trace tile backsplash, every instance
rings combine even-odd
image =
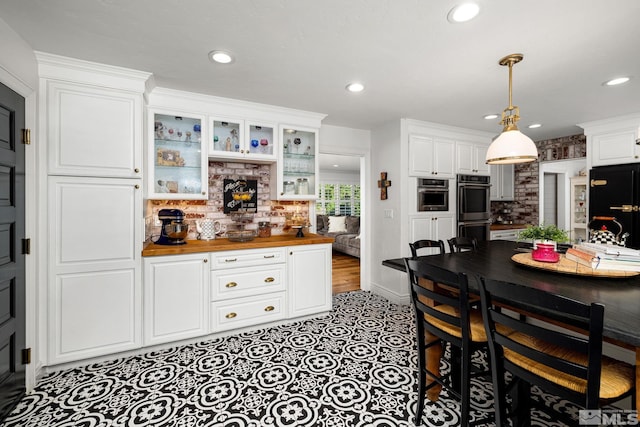
[[[145,240],[156,240],[160,233],[160,226],[157,222],[158,211],[164,208],[176,208],[182,210],[185,214],[185,222],[190,225],[187,239],[197,239],[195,220],[203,218],[218,220],[224,226],[234,223],[231,217],[223,212],[223,179],[244,179],[257,181],[257,211],[253,216],[253,221],[245,227],[249,229],[257,229],[259,222],[266,221],[271,223],[273,235],[295,232],[286,228],[286,217],[296,213],[305,218],[309,217],[309,202],[300,201],[292,202],[271,200],[271,166],[267,164],[210,161],[208,174],[209,196],[208,200],[147,200],[145,215],[146,219]]]

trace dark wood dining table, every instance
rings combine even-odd
[[[477,251],[419,257],[431,264],[453,271],[466,273],[469,277],[470,292],[479,290],[479,276],[521,284],[588,303],[599,302],[605,305],[604,332],[605,340],[621,347],[635,351],[635,364],[640,366],[640,276],[621,278],[595,277],[560,273],[524,266],[511,260],[512,256],[522,250],[516,242],[500,240],[480,242]],[[382,265],[406,272],[403,258],[383,260]],[[640,370],[636,370],[636,389],[640,391]],[[640,393],[636,393],[636,407],[640,407]]]

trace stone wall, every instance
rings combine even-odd
[[[232,218],[223,212],[223,179],[238,179],[257,180],[258,188],[258,203],[257,212],[253,216],[253,223],[246,225],[247,229],[257,229],[258,222],[267,221],[272,224],[272,234],[294,233],[285,224],[287,216],[297,213],[306,218],[309,216],[309,202],[291,202],[271,200],[271,165],[246,163],[209,161],[209,200],[148,200],[146,208],[147,225],[145,229],[145,238],[154,240],[160,235],[160,227],[153,224],[159,210],[165,208],[175,208],[183,210],[189,227],[188,240],[197,238],[195,220],[203,218],[218,220],[224,225],[233,223]]]
[[[586,135],[574,135],[555,139],[536,141],[535,143],[538,149],[539,161],[515,165],[515,198],[513,202],[492,202],[492,212],[497,212],[501,209],[511,209],[511,219],[514,224],[539,224],[539,180],[540,162],[582,158],[586,157]]]

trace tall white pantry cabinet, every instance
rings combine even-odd
[[[41,179],[47,189],[48,264],[46,289],[47,311],[47,346],[46,365],[52,365],[137,348],[142,344],[142,305],[141,254],[143,238],[142,190],[143,162],[143,115],[145,86],[150,74],[116,67],[98,65],[37,52],[40,79],[39,132],[42,143],[40,160],[46,167],[46,178]]]

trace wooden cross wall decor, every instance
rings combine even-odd
[[[378,189],[379,187],[381,192],[380,195],[380,199],[382,200],[386,200],[387,198],[387,188],[391,186],[391,181],[387,180],[387,172],[381,172],[380,176],[381,180],[378,180]]]

